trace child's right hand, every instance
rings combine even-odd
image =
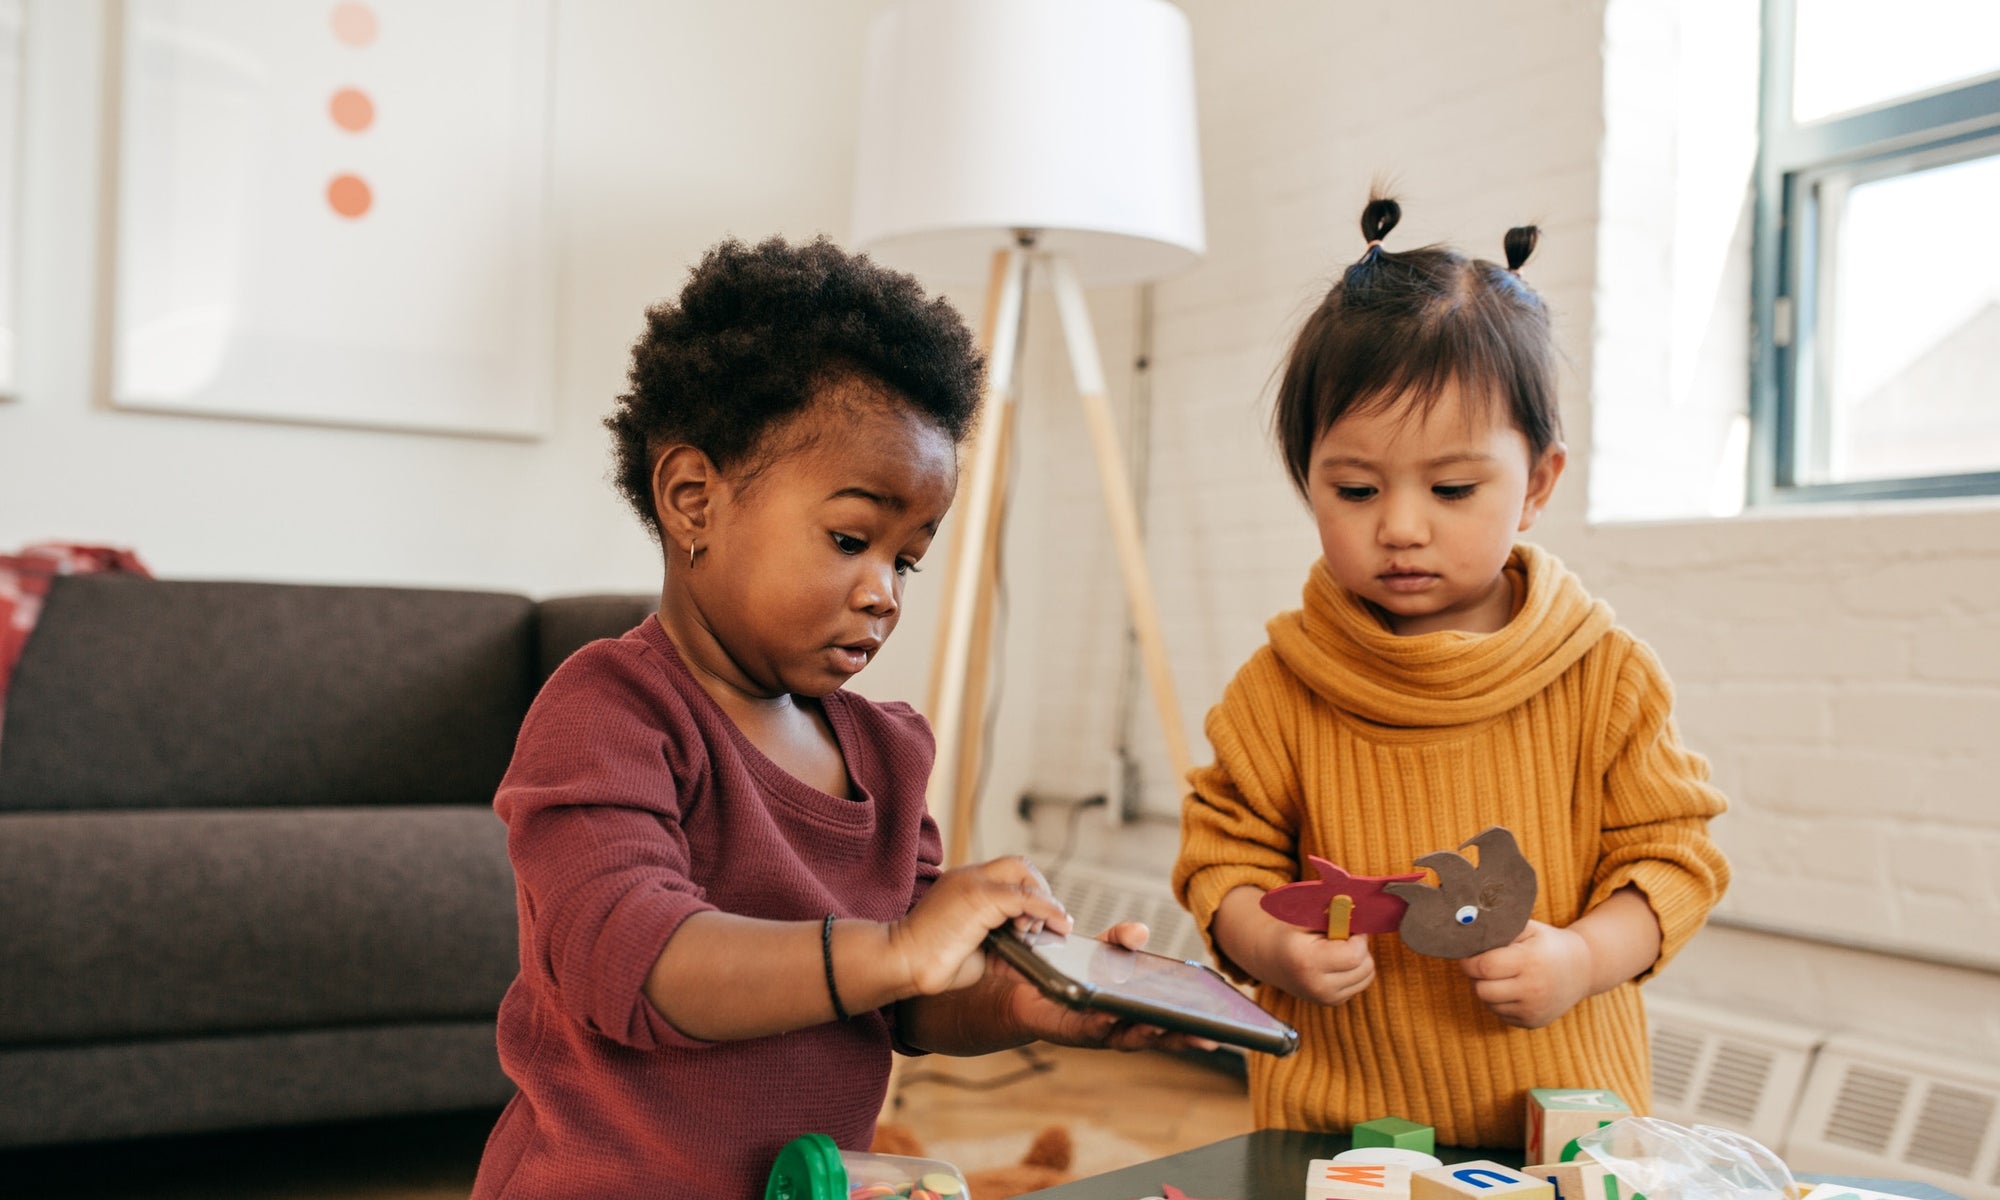
[[[1041,873],[1025,857],[1013,856],[950,870],[941,875],[911,912],[889,927],[890,954],[899,956],[916,995],[932,995],[975,983],[984,972],[983,940],[989,931],[1013,920],[1025,927],[1046,926],[1064,934],[1071,930],[1071,918],[1052,895]]]
[[[1365,933],[1338,940],[1278,919],[1261,910],[1259,890],[1242,886],[1229,892],[1216,912],[1212,928],[1218,946],[1247,973],[1298,998],[1330,1006],[1342,1005],[1372,984],[1377,969]]]
[[[1367,988],[1375,978],[1376,968],[1365,933],[1338,940],[1268,917],[1274,927],[1262,957],[1264,980],[1297,997],[1332,1007],[1343,1004]]]

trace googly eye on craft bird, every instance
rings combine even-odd
[[[1454,915],[1457,922],[1462,925],[1470,925],[1477,919],[1478,911],[1477,906],[1468,904],[1459,908]]]

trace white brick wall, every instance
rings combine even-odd
[[[1720,837],[1745,870],[1721,910],[1747,920],[1953,959],[2000,960],[2000,900],[1991,883],[2000,854],[2000,814],[1992,784],[2000,772],[2000,514],[1994,505],[1968,503],[1794,512],[1705,523],[1592,528],[1564,544],[1566,556],[1658,650],[1676,679],[1688,742],[1710,754],[1736,808],[1720,825]]]
[[[1332,275],[1362,249],[1356,222],[1372,177],[1386,176],[1407,207],[1395,245],[1442,239],[1494,257],[1506,226],[1533,219],[1544,226],[1543,247],[1526,272],[1556,312],[1570,470],[1538,534],[1660,652],[1677,684],[1686,739],[1711,757],[1735,808],[1716,827],[1738,870],[1724,916],[1819,938],[1716,928],[1703,935],[1657,986],[1722,1003],[2000,1060],[2000,974],[1834,947],[1843,941],[2000,966],[2000,803],[2000,504],[1899,505],[1628,526],[1586,523],[1586,492],[1620,483],[1643,500],[1665,488],[1664,512],[1705,512],[1728,479],[1688,480],[1687,461],[1718,461],[1729,414],[1741,405],[1741,314],[1741,266],[1678,253],[1740,234],[1695,197],[1667,205],[1643,186],[1646,171],[1710,169],[1740,149],[1720,115],[1715,139],[1680,128],[1673,153],[1618,142],[1628,132],[1659,128],[1675,104],[1629,85],[1646,45],[1681,55],[1686,39],[1657,37],[1658,5],[1635,1],[1545,0],[1495,5],[1456,0],[1367,7],[1308,0],[1186,0],[1195,35],[1211,253],[1194,273],[1158,286],[1151,487],[1152,565],[1188,728],[1201,758],[1200,719],[1277,611],[1294,606],[1317,541],[1277,462],[1266,428],[1270,387],[1289,335]],[[1030,776],[1052,791],[1100,788],[1120,600],[1090,486],[1047,473],[1048,520],[1030,537],[1046,572],[1035,593],[1045,685],[1035,690]],[[1176,807],[1149,707],[1137,717],[1153,811]],[[1634,450],[1671,447],[1672,471]]]

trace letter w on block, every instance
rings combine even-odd
[[[1402,1200],[1409,1195],[1410,1168],[1404,1165],[1343,1162],[1322,1159],[1312,1161],[1307,1172],[1306,1200]]]

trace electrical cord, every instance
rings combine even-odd
[[[1066,822],[1064,836],[1054,860],[1046,870],[1045,875],[1056,876],[1067,863],[1076,845],[1081,813],[1096,805],[1080,802],[1072,805]]]

